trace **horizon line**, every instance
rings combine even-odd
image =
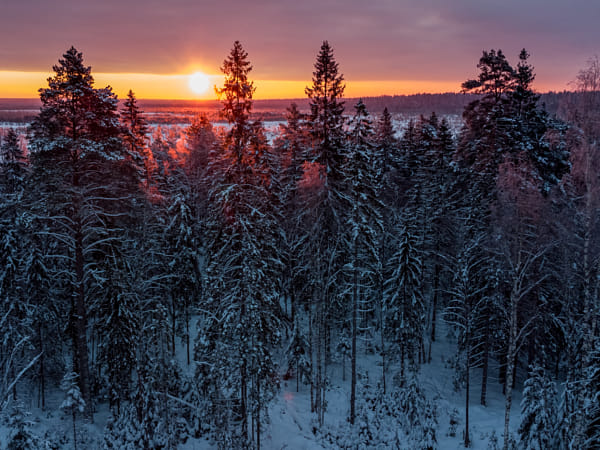
[[[354,95],[341,97],[341,100],[377,98],[396,97],[408,97],[428,95],[463,95],[467,96],[472,95],[484,95],[475,93],[465,93],[458,91],[433,92],[421,91],[423,92],[390,94],[386,93],[377,95]],[[176,101],[204,103],[215,102],[222,102],[217,98],[199,98],[175,97],[171,98],[159,97],[136,97],[136,101]],[[253,98],[252,101],[264,102],[273,101],[305,101],[311,99],[308,97],[272,97],[268,98]],[[576,93],[576,91],[567,89],[559,90],[533,91],[540,95],[551,94]],[[39,100],[39,96],[23,97],[14,97],[0,97],[0,101]],[[127,97],[115,94],[120,101]]]

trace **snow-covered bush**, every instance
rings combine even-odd
[[[460,422],[459,413],[458,409],[455,408],[454,407],[450,413],[449,422],[449,426],[447,434],[447,436],[451,437],[455,437],[456,436],[457,426],[458,426]]]
[[[394,449],[405,448],[429,450],[437,448],[436,432],[437,428],[437,412],[433,404],[427,401],[417,384],[416,378],[412,377],[406,388],[389,392],[384,395],[382,389],[378,386],[374,388],[367,386],[362,387],[359,391],[356,420],[354,427],[346,421],[340,422],[324,431],[321,437],[327,443],[337,448]]]
[[[22,404],[14,404],[8,418],[8,427],[10,431],[7,441],[7,450],[36,450],[43,447],[42,446],[39,438],[32,433],[30,429],[33,423],[26,417],[30,414],[24,411]]]
[[[61,383],[61,388],[65,393],[65,397],[59,408],[66,413],[72,415],[73,435],[73,443],[76,450],[77,447],[76,418],[76,412],[83,413],[85,406],[85,402],[83,398],[77,382],[78,374],[72,371],[65,374]]]
[[[142,433],[136,414],[135,409],[132,405],[128,405],[127,407],[123,408],[120,415],[117,418],[111,417],[107,423],[104,433],[104,437],[103,450],[134,450],[139,448],[143,448],[144,444]]]
[[[557,411],[557,407],[556,403],[557,393],[555,385],[546,375],[542,367],[537,366],[532,369],[528,379],[525,381],[521,406],[521,423],[519,429],[520,443],[523,448],[534,450],[541,450],[554,447],[554,437],[556,425]]]

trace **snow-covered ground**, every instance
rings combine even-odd
[[[438,340],[432,346],[432,362],[421,366],[419,379],[428,399],[434,400],[438,410],[438,427],[436,435],[440,449],[464,449],[463,440],[465,409],[465,390],[455,392],[453,386],[453,370],[446,362],[454,354],[456,344],[446,336],[446,329],[442,324],[439,328]],[[271,422],[265,433],[264,449],[309,449],[332,448],[316,437],[311,430],[310,393],[308,386],[300,384],[300,392],[296,393],[295,379],[282,382],[281,389],[269,410]],[[473,370],[471,374],[470,431],[473,449],[489,449],[491,435],[495,434],[501,447],[503,441],[504,411],[504,398],[501,384],[497,382],[497,367],[492,363],[488,383],[487,407],[479,405],[481,382],[481,369]],[[346,381],[342,381],[342,364],[333,364],[330,371],[331,387],[327,395],[328,409],[325,415],[325,428],[337,428],[346,421],[349,415],[350,382],[348,366],[346,369]],[[358,373],[368,374],[369,384],[374,385],[380,380],[381,372],[378,355],[369,355],[361,354],[359,358]],[[520,390],[518,385],[513,400],[513,407],[511,413],[511,428],[515,433],[519,423]],[[455,408],[458,412],[459,423],[454,437],[449,436],[450,416]],[[391,367],[388,373],[388,380],[397,368]]]
[[[438,413],[437,443],[440,449],[462,449],[465,413],[465,389],[455,392],[453,385],[453,370],[447,362],[455,352],[455,343],[442,322],[438,327],[438,338],[432,347],[432,363],[422,365],[418,378],[428,400],[434,400]],[[269,421],[263,431],[262,449],[287,449],[291,450],[337,448],[313,432],[314,416],[310,411],[310,391],[308,386],[301,383],[297,393],[295,377],[287,381],[282,379],[279,390],[268,409]],[[499,446],[503,443],[504,399],[497,379],[498,367],[492,362],[488,384],[487,407],[479,405],[481,382],[481,369],[474,369],[471,374],[470,431],[473,449],[493,449],[494,434]],[[37,407],[37,393],[33,392],[24,407],[33,412],[29,419],[35,424],[31,429],[36,435],[49,437],[63,449],[72,449],[72,418],[58,409],[65,393],[57,389],[49,393],[45,412]],[[327,395],[327,410],[325,414],[323,431],[344,429],[349,415],[350,381],[350,369],[346,363],[346,380],[342,380],[342,366],[339,362],[329,365],[330,386]],[[91,449],[100,448],[104,427],[109,417],[108,406],[100,403],[94,417],[93,425],[77,421],[78,448]],[[382,379],[379,354],[367,354],[363,351],[359,356],[358,373],[363,375],[362,383],[374,386]],[[520,382],[515,390],[511,418],[511,429],[514,434],[519,424]],[[206,439],[191,439],[179,448],[186,450],[201,450],[215,448]],[[5,424],[0,426],[0,448],[5,448],[5,441],[10,431]],[[451,414],[457,415],[458,419],[455,436],[449,436]],[[185,346],[181,345],[177,358],[182,367],[186,367]],[[388,381],[398,368],[391,366],[388,372]],[[285,361],[281,360],[281,373],[285,372]],[[407,449],[412,447],[407,443]],[[387,448],[381,446],[372,448]]]

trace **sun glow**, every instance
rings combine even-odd
[[[210,82],[209,77],[205,74],[201,72],[196,72],[189,76],[189,86],[192,91],[196,94],[203,94],[208,90],[210,86]]]

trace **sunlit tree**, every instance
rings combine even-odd
[[[342,246],[339,233],[343,219],[342,192],[344,188],[343,175],[345,136],[343,128],[344,120],[343,116],[344,106],[342,99],[345,86],[331,46],[325,40],[321,46],[315,62],[311,86],[304,89],[310,101],[310,113],[308,124],[311,136],[311,149],[308,158],[320,166],[322,177],[319,189],[315,191],[316,199],[312,199],[305,214],[311,221],[308,230],[309,241],[305,246],[312,258],[309,278],[313,303],[309,309],[309,314],[314,315],[314,331],[315,342],[312,348],[316,355],[316,368],[313,372],[313,382],[311,388],[316,394],[312,409],[317,412],[320,424],[322,424],[325,407],[326,375],[326,365],[329,349],[326,342],[331,333],[332,316],[334,309],[341,313],[345,308],[335,308],[334,303],[342,289],[340,273],[343,263],[341,257]]]
[[[214,393],[215,423],[231,439],[237,435],[237,446],[253,439],[260,448],[263,409],[274,389],[274,362],[272,352],[274,346],[279,340],[279,324],[280,308],[278,302],[277,278],[281,264],[277,246],[278,224],[271,203],[268,146],[260,123],[250,123],[249,117],[254,89],[247,77],[252,68],[240,43],[236,41],[222,68],[225,78],[224,88],[217,90],[223,101],[222,115],[232,124],[214,164],[216,182],[211,191],[211,219],[208,224],[209,238],[209,259],[207,267],[208,293],[202,308],[204,312],[195,349],[195,359],[199,363],[198,372],[209,390]],[[232,430],[224,424],[227,417],[234,417],[240,427]],[[225,401],[224,407],[217,406]]]
[[[79,373],[78,382],[85,405],[85,416],[91,419],[93,405],[87,340],[88,332],[88,311],[95,297],[94,289],[98,287],[98,276],[103,271],[102,262],[107,248],[117,244],[122,237],[115,229],[119,220],[132,211],[125,206],[124,189],[128,188],[122,175],[133,173],[127,162],[122,139],[122,130],[117,109],[118,101],[111,88],[95,89],[90,67],[84,65],[82,53],[71,47],[53,68],[54,75],[48,78],[48,87],[40,89],[41,111],[31,124],[29,141],[34,170],[34,175],[40,197],[35,207],[38,218],[48,224],[48,234],[57,244],[55,277],[66,286],[65,299],[71,303],[68,320],[71,324],[75,370]]]

